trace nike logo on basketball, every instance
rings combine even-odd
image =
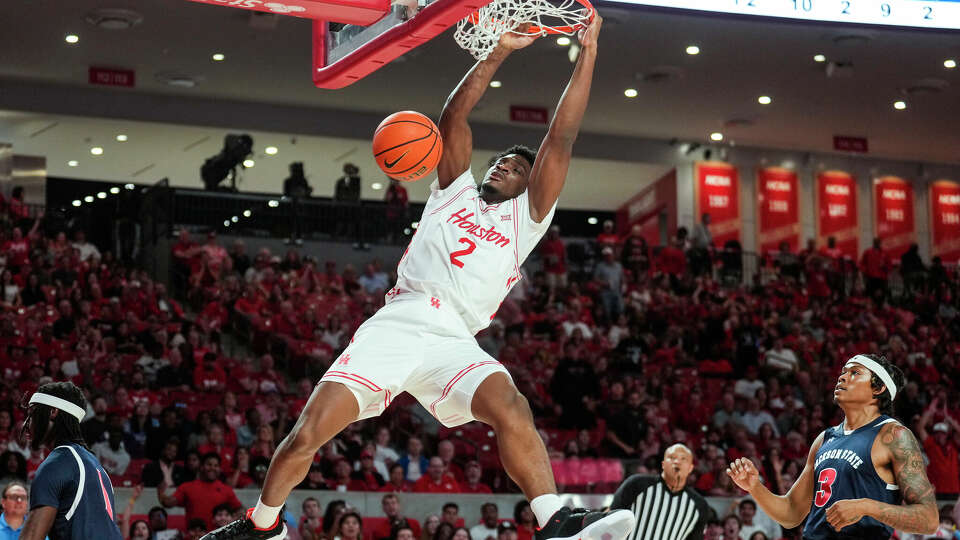
[[[402,155],[395,160],[391,162],[390,162],[385,159],[384,162],[384,166],[387,168],[391,168],[395,166],[407,153],[406,150]]]

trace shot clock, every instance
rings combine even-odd
[[[826,22],[960,30],[960,0],[606,0],[601,3],[614,3],[682,9],[731,14],[760,16]]]

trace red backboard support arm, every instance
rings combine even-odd
[[[194,2],[291,16],[365,26],[374,23],[390,11],[391,0],[188,0]]]
[[[322,21],[313,21],[313,79],[316,86],[321,88],[334,89],[345,87],[368,75],[379,68],[433,38],[478,9],[488,4],[491,0],[438,0],[423,8],[417,15],[404,22],[393,27],[362,45],[341,59],[328,64],[327,35],[327,25]]]

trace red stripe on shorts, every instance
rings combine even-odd
[[[469,365],[456,374],[447,384],[444,390],[439,398],[429,405],[431,410],[436,416],[435,406],[447,396],[454,385],[468,373],[474,369],[483,365],[500,364],[498,361],[493,360],[491,361],[486,361]]]
[[[333,373],[328,372],[321,380],[325,379],[328,377],[337,377],[349,380],[360,384],[373,391],[378,392],[383,391],[379,388],[372,387],[367,383],[360,379],[356,379],[349,374]]]

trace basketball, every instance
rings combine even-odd
[[[393,114],[384,119],[377,128],[373,137],[372,147],[375,160],[384,173],[399,181],[412,182],[430,174],[435,170],[441,156],[443,143],[436,125],[425,115],[412,111],[402,111]]]

